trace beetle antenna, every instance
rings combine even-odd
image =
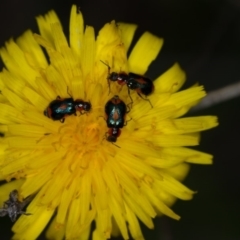
[[[111,142],[113,145],[119,148],[122,148],[116,144],[112,142]]]
[[[127,119],[124,125],[125,126],[127,126],[127,123],[133,119],[131,117],[128,121]]]
[[[109,65],[101,60],[100,60],[103,64],[107,66],[108,70],[108,77],[107,78],[109,90],[109,95],[110,93],[110,82],[109,78],[111,69]]]
[[[101,60],[100,60],[102,63],[108,67],[108,73],[109,71],[109,74],[111,69],[109,65]]]
[[[67,92],[71,98],[73,98],[69,91],[69,87],[67,85]]]
[[[133,100],[131,96],[130,89],[128,87],[128,94],[131,101],[131,105],[133,104]],[[131,107],[132,107],[133,106],[131,106]]]

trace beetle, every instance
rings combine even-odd
[[[114,128],[109,128],[109,130],[106,134],[106,137],[107,141],[112,142],[112,143],[116,142],[118,137],[120,136],[121,132],[122,131],[118,128],[116,128],[112,127]]]
[[[82,114],[86,114],[85,113],[90,111],[91,109],[91,103],[89,102],[84,101],[80,99],[76,99],[74,102],[75,107],[76,111],[79,111],[81,115]]]
[[[44,115],[54,120],[60,120],[61,124],[62,123],[65,121],[65,117],[69,116],[70,115],[76,115],[76,111],[78,111],[82,114],[91,110],[91,104],[90,102],[86,102],[80,99],[76,99],[75,102],[73,98],[61,98],[58,96],[56,100],[52,101],[49,105],[44,111]]]
[[[8,215],[12,222],[15,222],[17,218],[17,216],[22,214],[27,215],[31,215],[30,213],[26,213],[26,212],[21,210],[32,200],[32,196],[30,196],[26,198],[21,202],[18,200],[18,191],[16,190],[12,190],[9,195],[9,199],[6,201],[4,203],[2,208],[0,208],[0,217],[2,217]]]
[[[127,105],[120,99],[118,95],[116,95],[108,101],[105,106],[105,110],[107,127],[109,128],[108,135],[106,138],[108,142],[116,142],[118,137],[120,136],[121,132],[120,128],[124,128],[123,127],[125,124],[125,119],[127,111]]]
[[[110,90],[110,81],[117,82],[118,82],[119,85],[127,85],[128,89],[128,93],[132,102],[132,99],[130,95],[129,89],[134,90],[135,90],[140,97],[145,100],[149,102],[152,107],[153,107],[149,99],[145,98],[142,97],[143,94],[146,97],[154,92],[154,85],[152,80],[144,76],[138,74],[132,73],[131,72],[127,74],[128,73],[122,72],[118,73],[114,72],[110,72],[111,70],[110,66],[105,63],[102,61],[100,61],[108,67],[108,77],[107,77],[109,88],[109,92]]]

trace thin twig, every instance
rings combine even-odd
[[[232,84],[222,88],[209,92],[205,98],[195,107],[191,109],[191,112],[194,112],[211,107],[220,103],[240,96],[240,82],[238,82],[233,84]]]

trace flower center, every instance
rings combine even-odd
[[[59,139],[59,144],[63,146],[68,148],[69,150],[82,151],[80,152],[86,151],[84,152],[94,151],[97,149],[96,148],[104,137],[103,135],[101,123],[95,116],[94,114],[83,114],[81,115],[68,117],[63,125],[64,126],[60,126],[59,131],[60,138]]]

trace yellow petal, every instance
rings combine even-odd
[[[83,231],[82,231],[80,235],[77,239],[78,240],[89,240],[89,237],[91,233],[91,226],[90,226],[87,228]]]
[[[27,149],[28,147],[32,149],[34,149],[40,145],[42,146],[40,147],[44,147],[44,145],[38,143],[39,138],[34,137],[36,138],[18,137],[8,137],[7,140],[9,147],[16,148],[23,148]],[[46,145],[45,144],[45,148],[47,148],[50,146]]]
[[[12,105],[13,106],[20,110],[24,110],[26,109],[30,110],[34,110],[34,107],[32,105],[25,101],[21,98],[20,98],[18,94],[13,93],[13,92],[6,88],[5,87],[2,91],[2,93],[8,100]]]
[[[65,47],[64,49],[63,47],[61,51],[64,58],[65,63],[67,67],[67,71],[69,79],[76,76],[81,76],[82,74],[82,72],[80,68],[80,65],[76,56],[73,51],[69,47]]]
[[[83,84],[82,78],[83,80],[82,73],[81,75],[77,77],[73,77],[71,80],[72,90],[72,94],[74,99],[85,99],[84,82]]]
[[[6,48],[4,48],[0,49],[0,53],[3,60],[9,71],[10,71],[15,75],[19,76],[26,81],[33,87],[36,87],[35,80],[35,78],[40,76],[38,72],[32,69],[28,64],[25,57],[23,52],[16,43],[11,40],[10,41],[6,43]]]
[[[188,200],[192,199],[192,194],[193,196],[194,192],[190,190],[190,189],[186,187],[171,176],[170,175],[163,172],[161,172],[162,178],[163,176],[163,181],[157,181],[155,182],[159,189],[162,189],[179,198],[184,200]]]
[[[67,96],[67,88],[68,88],[64,78],[54,67],[50,65],[46,70],[46,76],[49,83],[52,84],[59,96],[63,98],[66,96]]]
[[[95,200],[98,204],[99,208],[102,210],[107,208],[107,191],[106,186],[103,179],[102,175],[99,171],[95,171],[93,172],[92,173],[92,191],[96,194],[95,199]]]
[[[155,179],[161,179],[161,178],[154,169],[150,167],[142,161],[138,160],[140,159],[131,154],[129,154],[127,153],[122,151],[117,154],[116,159],[121,163],[126,166],[130,169],[133,169],[144,175],[145,174]]]
[[[96,48],[95,43],[95,35],[93,27],[87,26],[85,30],[84,36],[83,39],[83,44],[84,46],[82,56],[82,69],[84,76],[85,77],[93,72],[94,61]]]
[[[106,239],[102,233],[101,235],[101,232],[97,229],[93,231],[92,239],[95,240],[105,240]]]
[[[22,97],[22,89],[24,88],[26,84],[23,79],[20,78],[22,77],[18,77],[11,73],[5,69],[2,69],[4,70],[0,73],[1,81],[5,83],[5,86],[2,86],[1,90],[7,87],[12,91],[19,95],[19,97]]]
[[[173,159],[159,158],[148,158],[144,161],[146,162],[150,165],[155,167],[158,168],[169,168],[175,166],[184,161],[182,158]]]
[[[31,89],[31,88],[26,87],[23,89],[23,93],[28,100],[33,104],[35,108],[39,110],[41,112],[42,112],[44,108],[45,109],[48,104],[48,102],[40,95]]]
[[[54,51],[54,43],[51,42],[46,40],[46,39],[41,36],[37,34],[33,34],[33,36],[35,40],[38,44],[46,49],[48,53],[52,51]]]
[[[47,60],[40,46],[38,45],[33,36],[33,33],[29,30],[28,30],[22,36],[17,39],[17,43],[21,48],[23,51],[25,55],[25,57],[29,65],[36,68],[46,68],[48,63],[47,64]]]
[[[172,105],[172,104],[178,107],[182,107],[183,106],[188,105],[206,96],[206,94],[203,88],[203,86],[197,86],[199,87],[190,88],[186,90],[181,91],[176,93],[173,93],[169,99],[165,102],[163,103],[164,105],[168,104]],[[156,104],[161,104],[160,101]]]
[[[51,31],[51,24],[54,23],[59,23],[60,25],[60,21],[57,15],[54,11],[50,11],[44,16],[46,17],[40,16],[36,17],[37,22],[40,32],[43,37],[44,38],[53,44],[54,42],[53,37]]]
[[[124,171],[125,169],[121,167],[122,166],[117,164],[113,161],[111,161],[107,164],[109,164],[116,174],[119,180],[119,183],[123,189],[127,189],[125,190],[129,192],[133,192],[137,193],[138,192],[138,188],[136,183],[133,180],[132,182],[132,177],[128,172]],[[120,207],[118,203],[118,208]],[[114,198],[114,202],[116,201]]]
[[[129,228],[131,235],[134,239],[140,240],[144,240],[144,238],[142,234],[141,228],[140,227],[139,222],[136,216],[131,209],[127,206],[126,207],[126,217],[129,224]]]
[[[84,174],[81,178],[81,180],[79,186],[79,191],[80,197],[79,195],[79,200],[75,200],[81,203],[79,207],[79,212],[81,212],[80,217],[80,224],[83,224],[85,221],[87,217],[87,212],[88,214],[91,198],[91,176],[88,174]],[[74,211],[74,209],[72,206],[72,210]],[[74,215],[75,217],[75,214]]]
[[[126,193],[124,196],[126,203],[129,207],[135,214],[148,228],[153,229],[154,227],[153,222],[150,216],[144,212],[145,211],[132,200],[134,199],[129,198],[129,197]]]
[[[129,239],[128,233],[124,216],[122,211],[118,204],[114,198],[110,197],[109,202],[109,207],[112,213],[115,220],[118,225],[121,232],[122,236],[124,239],[125,240]]]
[[[158,130],[165,134],[180,134],[197,132],[206,130],[214,127],[218,125],[217,120],[217,118],[213,116],[205,116],[203,117],[193,117],[176,119],[160,121],[158,123],[156,126],[155,130]]]
[[[76,5],[73,5],[71,9],[70,20],[69,28],[70,30],[70,37],[69,35],[70,41],[70,46],[71,48],[78,57],[80,58],[83,47],[83,41],[84,23],[82,13],[78,10]]]
[[[20,136],[33,137],[42,137],[46,131],[46,129],[44,127],[31,125],[30,124],[28,125],[26,124],[25,126],[24,123],[20,129],[18,124],[14,125],[10,124],[12,125],[8,125],[8,132],[11,134],[15,134]]]
[[[63,48],[68,47],[68,43],[66,38],[64,34],[60,23],[58,22],[54,23],[51,24],[51,29],[52,35],[54,39],[55,49],[59,52],[61,53],[62,49],[65,49]]]
[[[46,232],[46,235],[47,239],[56,240],[62,240],[64,238],[65,230],[64,226],[61,225],[56,222],[56,216],[52,221]]]
[[[54,212],[54,210],[52,209],[47,210],[46,208],[40,207],[36,210],[36,211],[31,214],[33,215],[25,216],[23,214],[13,227],[12,230],[17,233],[15,233],[12,239],[21,240],[32,239],[36,239],[40,234],[43,230],[46,225],[52,216]],[[21,220],[24,218],[29,218],[28,220],[29,224],[23,229],[21,229]]]
[[[101,235],[105,238],[103,239],[109,239],[111,236],[111,215],[112,215],[109,208],[104,209],[100,210],[99,209],[98,214],[96,220],[96,226],[100,234]]]
[[[59,161],[56,161],[54,158],[53,162],[48,164],[48,168],[46,170],[46,166],[43,167],[38,169],[40,172],[38,175],[36,171],[36,174],[32,176],[34,177],[29,176],[21,187],[21,191],[24,196],[28,196],[38,190],[48,182],[51,178],[51,174],[54,168],[58,165]]]
[[[198,145],[199,141],[199,137],[198,136],[184,135],[165,135],[161,134],[163,135],[155,135],[147,137],[146,140],[151,141],[158,145],[158,146],[165,147],[170,147],[187,146],[193,146]]]
[[[69,187],[65,187],[62,192],[61,197],[60,204],[58,208],[57,218],[57,222],[61,224],[64,224],[66,220],[68,210],[68,206],[69,206],[71,202],[73,197],[74,197],[76,185],[77,181],[71,181],[69,185],[71,186]]]
[[[178,220],[181,218],[176,214],[164,203],[156,196],[154,191],[145,184],[143,184],[142,187],[142,189],[148,198],[157,209],[162,213],[174,219]]]
[[[158,157],[159,155],[158,151],[153,149],[152,147],[148,146],[143,142],[135,142],[133,146],[131,143],[133,142],[130,140],[126,139],[121,143],[121,147],[125,149],[127,152],[132,154],[139,155],[142,157],[150,157],[150,156],[154,157]],[[144,146],[144,153],[142,150]]]
[[[19,123],[26,123],[26,119],[27,120],[17,109],[6,104],[2,104],[0,103],[1,112],[0,117],[0,123],[4,124]]]
[[[121,36],[125,46],[126,52],[127,52],[131,44],[136,30],[138,26],[135,24],[131,24],[119,22],[120,23],[117,23],[118,26],[121,31]]]
[[[45,99],[49,101],[49,103],[54,99],[56,99],[57,93],[56,94],[55,89],[50,86],[49,85],[45,79],[41,78],[37,78],[36,81],[36,82],[38,86],[39,93],[41,93],[45,98]],[[29,107],[28,110],[30,110]]]
[[[110,191],[113,196],[117,201],[119,205],[123,207],[123,201],[121,193],[121,189],[118,184],[117,182],[116,175],[115,177],[114,173],[108,165],[106,165],[106,166],[103,170],[103,177]]]
[[[155,89],[156,93],[169,93],[169,92],[173,93],[177,91],[181,88],[184,83],[186,79],[186,75],[185,73],[180,67],[178,63],[175,63],[174,65],[161,75],[154,81]]]
[[[49,53],[51,64],[52,62],[53,67],[55,67],[55,72],[56,70],[61,77],[59,78],[61,79],[65,82],[66,86],[69,86],[70,84],[70,82],[69,82],[72,77],[72,73],[70,73],[69,64],[66,62],[64,57],[63,56],[63,55],[56,51],[54,51]]]
[[[101,29],[97,38],[96,45],[96,57],[95,59],[97,63],[96,68],[96,73],[99,73],[99,75],[106,74],[105,77],[106,78],[108,73],[107,72],[108,68],[107,67],[108,65],[111,69],[108,70],[119,72],[120,71],[128,71],[126,52],[126,50],[121,38],[121,32],[114,21],[110,22],[112,23],[105,24],[105,26]],[[119,56],[115,58],[114,56]]]
[[[164,157],[174,157],[174,158],[178,157],[185,161],[190,163],[203,164],[212,164],[212,160],[213,156],[209,154],[205,153],[195,150],[182,147],[178,147],[180,148],[163,148],[161,154]]]
[[[24,115],[26,119],[25,123],[31,122],[32,124],[36,124],[36,123],[40,126],[44,126],[45,130],[46,128],[45,136],[46,136],[50,133],[58,132],[59,128],[61,125],[62,124],[58,121],[53,121],[45,116],[41,113],[34,111],[24,111]],[[47,106],[46,104],[45,109]],[[38,140],[40,140],[39,138]]]
[[[152,61],[155,60],[162,47],[163,43],[163,39],[159,38],[152,34],[148,32],[145,32],[138,41],[136,45],[134,47],[129,57],[129,72],[133,72],[135,73],[144,75]]]
[[[171,168],[164,170],[168,175],[174,178],[179,181],[183,181],[187,175],[190,169],[190,165],[186,163],[182,163],[182,164],[177,165]]]

